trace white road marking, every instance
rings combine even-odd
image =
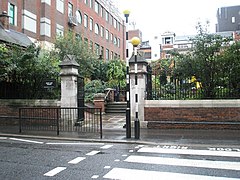
[[[199,150],[181,149],[173,149],[155,148],[150,148],[144,147],[140,149],[139,148],[138,152],[146,152],[153,153],[170,154],[174,154],[191,155],[199,155],[216,156],[233,157],[240,157],[240,152],[236,152],[218,151],[203,150]]]
[[[100,151],[92,151],[88,153],[85,155],[92,156],[98,154]]]
[[[133,150],[129,150],[129,152],[135,152]]]
[[[113,160],[116,162],[117,162],[121,161],[118,159]]]
[[[112,147],[114,145],[106,145],[102,147],[100,148],[102,149],[108,149]]]
[[[169,158],[161,157],[140,156],[133,156],[130,156],[123,161],[137,163],[153,164],[164,165],[179,166],[192,167],[207,168],[216,169],[235,170],[240,170],[240,162],[221,161],[200,160],[186,159]]]
[[[50,142],[45,144],[52,145],[95,145],[93,146],[98,145],[104,145],[104,143],[81,143],[77,142],[73,143],[74,142],[70,143],[62,143],[60,142],[56,143],[52,143]]]
[[[94,175],[90,178],[95,179],[96,179],[100,176],[98,175]]]
[[[145,180],[149,179],[153,180],[157,180],[161,179],[166,180],[238,180],[234,178],[218,177],[201,175],[187,174],[176,173],[166,172],[153,171],[141,170],[133,169],[117,168],[113,168],[110,172],[105,175],[104,178],[112,179],[127,180],[131,179],[132,180]]]
[[[8,138],[6,137],[0,137],[1,140],[6,140]]]
[[[68,162],[70,164],[77,164],[81,161],[87,158],[83,157],[78,157]]]
[[[62,171],[66,169],[66,167],[57,167],[48,172],[43,175],[46,176],[50,176],[50,177],[54,176]]]
[[[123,154],[122,157],[127,157],[129,155]]]
[[[9,138],[9,139],[17,141],[26,142],[38,144],[42,144],[45,142],[36,141],[23,139],[13,138]]]
[[[110,166],[105,166],[104,169],[110,169],[112,167]]]

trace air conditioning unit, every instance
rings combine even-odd
[[[77,21],[76,17],[72,16],[69,16],[68,18],[68,22],[69,26],[77,26]]]

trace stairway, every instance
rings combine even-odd
[[[125,113],[124,114],[126,113],[127,103],[128,102],[108,102],[106,105],[106,107],[105,112],[108,113],[116,113],[121,114]]]

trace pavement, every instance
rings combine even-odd
[[[117,143],[124,143],[147,144],[155,144],[162,145],[160,144],[169,145],[167,144],[176,145],[189,145],[193,146],[196,145],[200,146],[202,145],[207,146],[205,145],[220,147],[224,144],[226,146],[236,147],[240,145],[240,135],[239,130],[234,130],[224,129],[220,130],[212,129],[156,129],[140,128],[140,139],[135,139],[134,131],[134,127],[132,127],[131,134],[131,138],[126,138],[126,130],[123,126],[125,125],[126,120],[124,114],[103,114],[103,135],[102,140],[99,134],[72,132],[60,132],[60,135],[57,135],[56,132],[42,131],[24,131],[20,134],[18,126],[0,126],[0,136],[5,136],[31,138],[40,138],[44,139],[84,141],[98,142]]]

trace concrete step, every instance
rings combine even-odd
[[[110,102],[108,103],[107,103],[105,111],[107,113],[126,113],[127,103],[125,102]]]

